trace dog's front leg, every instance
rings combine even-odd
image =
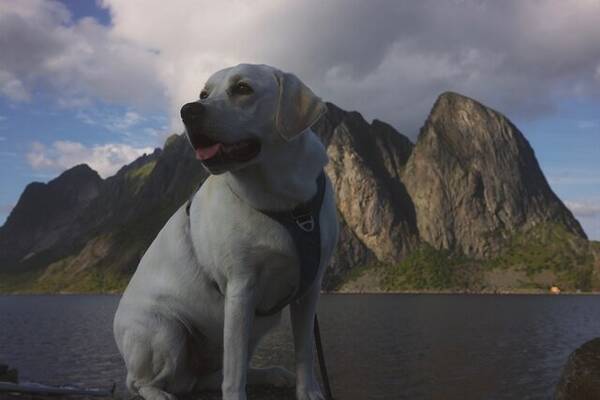
[[[321,283],[317,281],[306,295],[296,302],[292,302],[290,306],[292,327],[294,339],[296,364],[296,395],[298,400],[323,400],[324,398],[317,380],[315,376],[314,363],[314,341],[313,337],[314,319]]]
[[[249,340],[255,312],[255,286],[252,281],[247,280],[239,282],[228,282],[225,298],[224,331],[223,377],[222,390],[223,400],[246,400],[246,383],[249,358]]]

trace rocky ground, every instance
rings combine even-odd
[[[282,389],[267,387],[248,388],[248,400],[295,400],[295,394],[293,389]],[[0,393],[0,400],[40,400],[57,399],[57,397],[21,395]],[[218,393],[207,393],[192,397],[180,398],[182,400],[221,400],[222,396]],[[75,400],[96,400],[100,398],[76,396],[68,398]],[[118,397],[118,396],[113,399],[120,400],[134,400],[136,397]]]
[[[555,400],[585,400],[600,399],[600,337],[585,343],[571,354],[563,371],[556,393]]]

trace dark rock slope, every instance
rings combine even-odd
[[[572,214],[552,191],[541,170],[531,147],[520,131],[503,115],[469,98],[453,93],[444,93],[437,100],[423,128],[402,176],[416,211],[417,227],[421,238],[435,247],[456,250],[468,255],[482,258],[497,254],[507,239],[517,232],[527,230],[540,223],[551,222],[563,225],[571,232],[579,236],[585,237],[583,230]]]
[[[44,254],[49,260],[69,253],[87,227],[80,223],[79,219],[91,203],[100,193],[103,182],[98,174],[86,165],[78,165],[65,172],[55,179],[46,184],[37,182],[31,183],[26,187],[17,204],[0,230],[0,268],[16,267],[20,263],[26,263],[28,259]]]
[[[558,385],[556,389],[555,400],[583,400],[600,399],[600,338],[596,338],[585,343],[578,348],[570,355],[564,368]]]
[[[335,192],[342,228],[339,250],[330,269],[330,279],[341,276],[342,272],[354,266],[369,264],[376,261],[391,262],[398,261],[414,247],[418,240],[416,228],[414,208],[405,188],[399,177],[408,159],[413,146],[409,140],[385,123],[376,120],[369,125],[358,112],[345,112],[332,104],[328,104],[328,113],[314,129],[325,143],[330,161],[325,169],[332,181]]]
[[[358,112],[348,112],[328,103],[328,112],[314,128],[326,146],[331,161],[326,168],[336,192],[341,231],[339,247],[324,283],[331,289],[354,267],[380,262],[391,263],[400,261],[423,241],[435,246],[482,258],[497,254],[506,239],[537,224],[551,222],[562,225],[577,236],[585,237],[579,223],[550,189],[526,140],[516,127],[502,115],[468,98],[448,92],[438,99],[422,130],[416,146],[386,123],[376,120],[369,125]],[[142,157],[121,169],[115,176],[103,180],[87,166],[74,167],[47,184],[33,183],[28,186],[0,232],[0,271],[40,271],[35,286],[44,280],[43,290],[118,290],[131,274],[144,251],[169,217],[206,178],[206,173],[196,160],[184,136],[172,135],[163,149]],[[108,271],[120,277],[108,281]]]

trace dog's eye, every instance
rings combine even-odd
[[[207,91],[206,90],[202,90],[200,94],[200,99],[206,99],[209,95]]]
[[[248,84],[244,82],[239,82],[234,85],[232,92],[236,94],[245,95],[251,94],[254,92],[253,91],[252,87]]]

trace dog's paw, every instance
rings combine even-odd
[[[161,390],[154,387],[146,386],[140,388],[138,394],[145,400],[177,400],[176,396],[173,395]]]
[[[229,392],[223,391],[222,394],[222,399],[225,400],[247,400],[247,396],[245,391],[239,392]]]
[[[281,388],[293,388],[296,382],[296,378],[294,374],[285,368],[274,366],[275,367],[261,368],[253,368],[248,371],[248,383],[252,385],[270,385]]]
[[[325,398],[321,391],[321,390],[317,383],[308,387],[301,388],[301,387],[297,388],[296,392],[296,396],[297,400],[325,400]]]
[[[266,369],[270,372],[268,372],[268,380],[270,384],[276,387],[285,388],[291,388],[295,387],[296,381],[296,377],[293,373],[286,369],[282,367],[271,367]]]

